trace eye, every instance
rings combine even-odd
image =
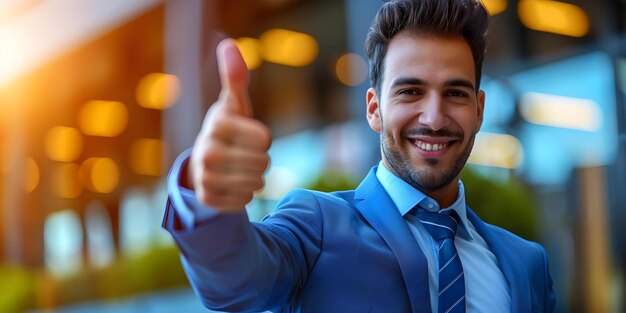
[[[398,91],[398,95],[417,95],[420,93],[417,90],[413,89],[403,89]]]
[[[447,96],[456,97],[463,97],[465,98],[469,96],[470,95],[466,92],[461,90],[448,90],[446,93]]]

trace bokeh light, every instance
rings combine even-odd
[[[355,86],[359,85],[364,82],[368,75],[368,71],[367,62],[360,55],[353,53],[345,53],[337,60],[335,68],[337,77],[340,82],[346,85],[351,86]]]
[[[120,171],[116,163],[112,159],[104,157],[94,157],[86,160],[81,164],[79,173],[80,179],[84,186],[94,192],[107,194],[113,192],[118,186],[120,178]]]
[[[596,131],[602,126],[602,112],[598,104],[591,100],[537,93],[525,93],[520,96],[520,113],[524,119],[532,123],[541,125],[573,129],[587,131]]]
[[[58,196],[62,198],[73,199],[79,196],[82,192],[83,188],[79,181],[79,165],[72,163],[56,163],[53,168],[51,180],[53,192]]]
[[[79,130],[75,128],[62,126],[55,126],[48,131],[45,138],[45,150],[48,157],[52,160],[62,162],[71,162],[76,160],[82,152],[83,144],[82,136]]]
[[[584,10],[572,4],[557,1],[545,0],[521,0],[518,5],[518,12],[521,22],[527,27],[534,30],[559,34],[568,36],[579,37],[585,36],[589,30],[589,20]]]
[[[255,38],[245,37],[241,37],[236,39],[236,44],[239,50],[240,51],[248,69],[253,70],[257,68],[261,65],[263,61],[261,55],[260,48],[260,44],[259,40]]]
[[[260,38],[262,56],[266,61],[289,66],[300,67],[308,65],[314,61],[318,53],[318,44],[315,38],[310,35],[289,30],[276,28],[278,29],[271,29],[263,33]]]
[[[85,134],[93,136],[112,137],[118,136],[126,129],[128,122],[128,112],[126,107],[123,103],[115,101],[109,101],[93,100],[86,103],[81,109],[79,113],[79,124],[81,131]]]
[[[481,132],[476,137],[474,147],[467,163],[473,164],[494,167],[512,169],[519,167],[522,164],[524,157],[523,147],[518,139],[510,135],[493,133]]]
[[[76,273],[81,270],[83,262],[82,255],[84,238],[80,216],[75,212],[71,210],[64,210],[51,213],[46,220],[44,227],[44,248],[45,250],[44,259],[46,267],[53,275],[60,277],[65,277]]]
[[[481,0],[481,1],[491,16],[493,16],[499,14],[503,12],[507,9],[508,5],[508,1],[506,0]]]
[[[136,90],[136,98],[139,105],[146,108],[161,110],[171,107],[178,99],[180,95],[180,81],[175,75],[162,73],[150,73],[143,78],[139,83]]]

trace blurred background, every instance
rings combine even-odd
[[[214,50],[218,41],[226,36],[236,38],[251,71],[250,91],[256,117],[268,124],[274,135],[267,185],[249,205],[250,219],[260,220],[286,191],[298,187],[331,190],[354,188],[379,159],[378,139],[365,122],[365,92],[369,84],[363,46],[366,32],[382,0],[0,0],[0,312],[206,312],[188,287],[172,239],[159,227],[166,199],[165,177],[174,157],[192,144],[205,112],[220,92]],[[623,227],[626,223],[626,0],[483,0],[492,17],[482,86],[487,95],[485,121],[463,176],[470,204],[486,220],[543,244],[548,252],[557,295],[557,312],[625,312],[626,244]]]

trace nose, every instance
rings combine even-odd
[[[445,113],[445,105],[444,101],[440,95],[434,94],[430,94],[428,97],[424,98],[420,106],[420,111],[418,119],[418,122],[422,125],[426,126],[435,131],[440,130],[447,126],[448,120]]]

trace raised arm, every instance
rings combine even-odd
[[[182,154],[175,163],[168,179],[169,198],[163,225],[172,235],[181,252],[181,258],[190,283],[204,304],[213,310],[238,311],[260,311],[287,306],[292,298],[306,281],[308,273],[317,258],[321,244],[321,217],[317,202],[311,193],[299,191],[287,197],[280,203],[278,212],[262,223],[250,223],[245,211],[245,204],[252,200],[253,192],[263,186],[263,175],[269,161],[267,150],[270,146],[271,138],[268,128],[252,117],[247,91],[247,79],[248,73],[243,60],[233,41],[227,38],[219,44],[217,51],[222,89],[219,99],[212,106],[207,114],[190,156],[188,151]]]

